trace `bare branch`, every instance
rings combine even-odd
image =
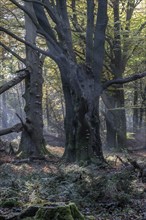
[[[76,1],[74,0],[72,0],[71,5],[71,7],[70,7],[72,10],[72,16],[70,18],[74,28],[76,32],[80,33],[84,32],[83,27],[82,28],[78,21],[76,13],[77,12],[76,7]]]
[[[52,49],[56,49],[57,52],[57,49],[59,53],[61,53],[60,48],[56,41],[54,41],[54,40],[51,36],[50,32],[52,31],[50,28],[49,33],[48,35],[47,32],[43,30],[42,25],[42,24],[40,25],[38,21],[37,23],[36,17],[31,14],[24,6],[20,4],[17,1],[13,0],[9,0],[28,15],[36,27],[38,32],[39,33],[45,37],[49,42],[49,43],[53,45],[55,47]],[[36,50],[41,53],[55,60],[56,59],[56,55],[55,57],[54,54],[49,53],[38,48],[34,45],[32,45],[28,42],[24,41],[25,40],[21,41],[22,39],[21,40],[17,38],[17,40],[18,40],[23,43],[24,43],[32,48],[32,49]],[[16,37],[12,36],[15,38],[16,40]],[[36,0],[37,4],[39,1],[37,2]],[[29,45],[27,44],[29,43]],[[32,2],[33,4],[33,1]]]
[[[25,69],[21,70],[19,70],[19,74],[14,78],[8,82],[7,81],[4,85],[0,86],[0,94],[1,94],[6,91],[13,87],[14,86],[22,81],[29,73],[29,71]]]
[[[17,19],[17,15],[11,10],[7,7],[5,6],[3,6],[5,10],[13,15],[20,27],[22,27],[22,25],[19,19],[18,17]]]
[[[104,65],[105,69],[109,72],[112,73],[112,69],[111,71],[110,67],[108,67],[105,63]]]
[[[23,124],[19,123],[17,124],[12,127],[1,130],[0,131],[0,136],[6,135],[10,133],[17,132],[17,133],[22,131],[23,127],[22,129],[22,125]]]
[[[55,5],[52,9],[51,3],[48,1],[40,2],[42,1],[34,0],[23,0],[24,2],[28,2],[40,4],[40,5],[45,7],[47,11],[54,23],[59,24],[60,22],[58,15],[55,13],[54,9]]]
[[[30,18],[34,24],[37,28],[40,28],[35,18],[28,12],[24,6],[20,4],[16,1],[14,0],[10,0],[10,2],[11,2],[15,5],[20,9],[26,13]]]
[[[0,41],[0,45],[6,50],[9,52],[19,60],[23,63],[26,64],[25,59],[24,59],[18,55],[18,54],[13,51],[7,46]]]
[[[5,27],[0,27],[0,31],[2,31],[9,35],[20,42],[25,44],[26,45],[39,52],[42,54],[43,54],[53,59],[56,59],[56,56],[53,56],[55,55],[50,52],[51,51],[46,51],[41,49],[30,43],[29,42],[22,39],[10,31],[4,28]]]
[[[105,83],[104,82],[102,89],[103,87],[103,90],[107,89],[108,87],[114,84],[123,84],[137,80],[142,78],[146,76],[146,72],[141,73],[135,74],[129,77],[125,78],[120,78],[108,81]]]
[[[145,28],[146,24],[146,22],[142,23],[138,30],[137,30],[135,35],[134,33],[135,36],[141,33],[141,31]]]

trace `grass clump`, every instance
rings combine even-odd
[[[17,200],[13,199],[7,199],[5,200],[0,203],[0,207],[5,208],[11,208],[15,207],[20,206],[19,202]]]

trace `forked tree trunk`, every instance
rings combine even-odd
[[[95,81],[93,78],[92,73],[87,72],[84,67],[75,67],[74,70],[70,68],[70,72],[71,72],[69,81],[65,78],[63,76],[65,73],[65,69],[63,72],[62,77],[63,88],[65,100],[66,108],[65,126],[66,140],[66,146],[64,156],[65,160],[69,162],[81,162],[81,161],[89,163],[94,161],[103,162],[102,144],[101,143],[100,134],[99,107],[99,103],[100,89],[97,94],[97,89],[99,85],[95,85]]]
[[[66,0],[62,0],[60,1],[56,1],[56,4],[52,4],[52,8],[45,10],[41,5],[34,2],[33,4],[37,21],[41,31],[46,38],[51,56],[60,68],[66,108],[65,130],[66,134],[66,147],[64,157],[68,162],[83,161],[92,161],[92,159],[97,158],[103,161],[103,156],[101,148],[101,143],[99,131],[99,97],[101,93],[101,75],[103,66],[105,35],[105,31],[107,24],[107,0],[98,0],[98,9],[97,11],[93,0],[87,0],[87,14],[86,41],[86,55],[85,53],[86,60],[85,64],[86,68],[77,64],[72,37],[72,27],[70,27],[70,17],[68,13],[68,6]],[[55,32],[52,28],[52,24],[51,19],[56,23]],[[50,15],[46,17],[46,11]],[[57,15],[55,19],[55,14]]]

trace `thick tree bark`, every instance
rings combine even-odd
[[[94,78],[92,74],[88,72],[89,70],[82,66],[73,64],[72,68],[68,67],[68,69],[64,68],[61,70],[62,76],[62,81],[65,100],[66,108],[65,128],[66,136],[66,146],[64,156],[65,160],[69,162],[77,162],[81,161],[89,163],[97,160],[103,161],[102,146],[100,136],[99,105],[99,98],[100,94],[94,93],[95,87],[95,83]],[[69,81],[64,77],[65,73],[70,69],[70,77]],[[96,86],[98,87],[98,83]]]
[[[25,93],[23,97],[25,98],[26,104],[25,109],[26,117],[25,128],[22,133],[19,152],[22,152],[22,157],[35,156],[43,156],[46,152],[44,139],[43,134],[43,130],[42,109],[42,85],[43,81],[42,76],[42,69],[40,65],[39,54],[31,49],[27,47],[27,55],[31,57],[29,65],[32,65],[32,70],[30,76],[27,77],[25,81]]]
[[[27,46],[26,49],[26,63],[27,65],[30,69],[30,75],[26,77],[25,82],[25,93],[23,97],[25,98],[26,103],[25,110],[26,116],[26,120],[22,134],[19,152],[22,152],[21,156],[23,157],[34,156],[43,156],[46,152],[43,134],[43,129],[42,108],[42,86],[43,82],[42,71],[42,65],[41,61],[39,57],[39,53],[36,51]],[[29,18],[26,15],[26,40],[28,40],[33,44],[35,45],[36,35],[36,29]],[[26,3],[26,7],[27,6],[30,11],[31,9],[31,4],[30,3]]]
[[[88,20],[90,15],[92,15],[91,20],[86,23],[88,23],[86,33],[87,34],[86,59],[87,63],[84,65],[80,65],[75,62],[74,58],[65,60],[66,59],[61,59],[61,64],[59,64],[62,80],[64,94],[66,107],[65,129],[66,133],[66,146],[65,150],[64,157],[66,161],[73,162],[78,161],[91,162],[95,159],[99,160],[103,162],[103,156],[100,136],[99,105],[99,98],[101,94],[101,75],[103,64],[104,50],[105,34],[105,30],[107,23],[107,1],[100,0],[98,3],[98,10],[96,18],[96,24],[94,28],[88,25],[94,24],[94,18],[93,14],[94,6],[89,7],[89,0],[88,3]],[[93,52],[89,50],[93,48]],[[89,33],[89,28],[92,32]],[[92,57],[90,57],[91,53],[92,53]]]

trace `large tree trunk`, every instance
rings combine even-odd
[[[71,71],[69,82],[65,76],[65,69],[61,70],[62,76],[62,81],[65,100],[66,108],[65,126],[66,140],[66,146],[64,156],[65,160],[69,162],[79,162],[81,161],[89,163],[97,160],[103,161],[103,156],[100,136],[99,105],[99,98],[100,94],[97,91],[98,85],[96,85],[92,75],[83,67],[79,66],[75,66],[75,68],[67,68]]]
[[[29,56],[31,53],[31,60],[32,70],[30,74],[31,75],[26,78],[25,85],[25,93],[23,97],[25,98],[26,104],[25,108],[26,118],[26,122],[24,125],[24,127],[21,138],[20,147],[19,151],[21,151],[24,156],[41,156],[45,154],[46,152],[45,148],[45,144],[43,134],[43,130],[42,109],[42,85],[43,81],[42,76],[42,70],[40,65],[39,56],[36,52],[32,51],[32,54],[30,50],[28,53],[30,53]],[[28,50],[30,49],[31,50],[29,47]]]
[[[29,47],[26,47],[26,63],[30,70],[30,75],[26,77],[25,84],[25,92],[24,96],[26,103],[25,109],[26,117],[26,121],[24,125],[23,126],[23,130],[20,144],[20,148],[19,151],[23,153],[21,154],[26,157],[27,156],[41,156],[45,154],[46,152],[43,134],[43,129],[42,108],[42,86],[43,82],[42,71],[42,65],[37,51],[35,51]],[[30,19],[26,16],[26,40],[30,40],[32,44],[35,44],[36,34],[36,29]],[[30,4],[25,3],[29,11],[30,9]],[[33,11],[30,12],[33,13]]]

